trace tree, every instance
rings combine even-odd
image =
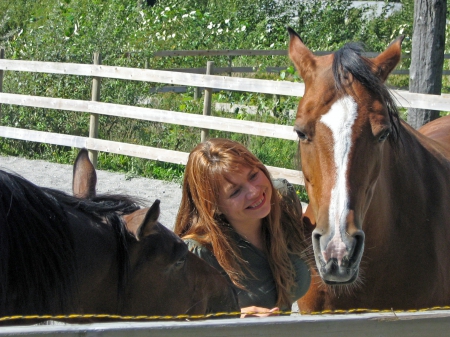
[[[447,0],[414,0],[414,17],[410,74],[410,92],[433,94],[440,95],[442,86],[442,72],[444,59],[446,16],[447,4]],[[431,110],[410,108],[408,112],[407,122],[416,129],[430,121],[439,117],[439,111]]]

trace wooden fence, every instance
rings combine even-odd
[[[59,63],[0,59],[0,80],[4,72],[18,71],[87,76],[93,78],[93,92],[91,100],[66,99],[0,92],[0,104],[6,104],[91,113],[91,137],[83,137],[0,126],[0,136],[9,138],[54,144],[79,148],[84,147],[94,151],[102,151],[173,163],[186,164],[188,153],[137,145],[103,140],[95,138],[96,116],[100,114],[196,127],[204,130],[213,129],[297,141],[292,126],[287,126],[171,111],[99,102],[95,94],[101,84],[100,79],[105,77],[119,79],[173,84],[238,91],[293,96],[302,96],[304,92],[304,84],[284,81],[271,81],[212,75],[206,75],[155,70],[84,64]],[[226,320],[222,319],[188,322],[115,323],[86,325],[25,327],[0,328],[0,336],[22,335],[47,336],[65,335],[70,336],[88,335],[117,336],[122,335],[147,336],[151,330],[152,336],[166,335],[179,336],[240,336],[244,335],[277,336],[312,335],[316,337],[334,335],[340,331],[347,336],[397,336],[424,336],[445,335],[450,329],[450,312],[446,310],[416,312],[333,315],[275,317]],[[410,93],[405,91],[392,91],[400,106],[450,111],[450,98],[444,95],[440,96]],[[302,172],[276,167],[268,167],[274,177],[284,177],[296,184],[303,184]],[[205,100],[204,106],[208,108],[212,101]]]
[[[188,153],[157,148],[97,139],[96,116],[100,114],[195,127],[204,130],[212,129],[296,141],[297,138],[292,126],[279,125],[211,116],[207,113],[201,115],[100,102],[95,100],[95,92],[99,89],[94,89],[91,100],[81,100],[44,97],[0,92],[0,104],[7,104],[92,113],[90,137],[83,137],[0,126],[0,136],[11,138],[80,148],[85,147],[93,151],[102,151],[179,164],[186,164]],[[0,59],[0,72],[13,71],[20,71],[85,76],[93,78],[93,87],[100,86],[99,79],[107,77],[118,79],[141,81],[238,91],[293,96],[302,96],[304,92],[304,84],[285,81],[262,80],[222,76],[174,72],[167,71],[109,66],[98,64],[82,64],[47,62]],[[404,91],[392,91],[399,105],[405,107],[423,108],[450,112],[450,97],[411,93]],[[303,177],[300,171],[276,167],[268,167],[273,177],[283,177],[295,184],[303,185]],[[210,109],[211,97],[205,97],[205,110]]]
[[[0,337],[16,336],[52,337],[57,336],[70,337],[91,336],[114,337],[124,336],[143,337],[151,336],[156,337],[200,337],[204,336],[215,337],[251,336],[284,337],[294,337],[298,336],[313,337],[338,337],[342,336],[351,337],[399,337],[415,337],[447,336],[450,330],[450,311],[435,310],[426,312],[380,313],[333,315],[311,315],[237,319],[219,319],[184,321],[99,323],[79,325],[33,326],[1,327],[0,332]]]
[[[278,66],[268,66],[263,69],[253,66],[233,66],[233,61],[235,57],[242,56],[287,56],[287,50],[170,50],[166,51],[158,51],[153,53],[153,57],[205,57],[224,56],[228,58],[228,67],[215,67],[210,70],[210,74],[227,74],[230,76],[234,73],[254,73],[260,71],[271,73],[279,73],[286,70],[286,66],[282,67]],[[153,92],[187,92],[187,86],[167,86],[165,87],[155,88]],[[165,69],[170,71],[205,74],[207,70],[206,66],[196,68],[181,68]],[[409,69],[396,69],[391,73],[395,75],[409,75]],[[366,52],[362,54],[367,57],[374,57],[380,54],[377,52]],[[328,51],[315,51],[314,55],[326,55],[333,52]],[[411,58],[410,54],[402,54],[402,59]],[[450,75],[450,70],[443,70],[443,76]],[[450,59],[450,54],[444,54],[444,59]],[[197,90],[195,96],[199,95]]]

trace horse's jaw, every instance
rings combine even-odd
[[[358,279],[360,263],[364,250],[364,234],[361,230],[351,236],[346,234],[344,239],[340,241],[340,245],[338,248],[334,239],[327,235],[321,235],[317,228],[313,231],[312,240],[314,253],[317,269],[323,281],[329,285],[340,285],[351,284]],[[333,245],[336,247],[330,249]]]

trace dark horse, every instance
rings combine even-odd
[[[79,176],[77,167],[87,167],[82,163],[87,157],[87,150],[81,150],[74,168],[74,197],[54,189],[38,187],[20,176],[0,170],[0,317],[18,315],[52,315],[87,314],[131,316],[173,315],[203,315],[222,312],[240,312],[234,291],[216,270],[188,251],[186,245],[172,232],[159,223],[159,199],[148,209],[140,209],[132,198],[119,195],[95,196],[95,171]],[[2,324],[20,324],[35,322],[26,320],[5,320]]]
[[[316,57],[303,43],[301,38],[289,28],[290,37],[289,54],[305,83],[305,93],[299,104],[294,128],[298,135],[302,166],[310,202],[304,216],[305,223],[313,226],[312,243],[316,264],[316,277],[308,293],[299,301],[300,309],[307,312],[329,309],[383,309],[406,310],[450,305],[450,116],[439,118],[417,131],[399,118],[394,101],[384,82],[400,60],[402,37],[398,38],[383,52],[375,58],[362,57],[359,45],[349,44],[333,54]]]

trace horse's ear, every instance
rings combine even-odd
[[[141,224],[136,233],[136,238],[139,240],[153,233],[154,233],[154,228],[157,223],[158,225],[158,220],[160,213],[160,200],[157,199],[153,204],[148,210],[146,213],[144,221]]]
[[[305,81],[316,68],[316,57],[304,44],[302,40],[298,34],[290,27],[288,27],[288,31],[290,36],[289,47],[288,53],[290,58],[294,64],[300,75],[303,79]]]
[[[145,208],[139,209],[132,213],[124,215],[122,217],[128,232],[132,233],[137,239],[138,237],[139,231],[144,221],[149,208]]]
[[[73,195],[80,198],[86,199],[90,199],[96,196],[96,188],[97,178],[95,169],[89,158],[87,149],[82,148],[78,154],[73,167],[73,180],[72,187]]]
[[[375,58],[371,59],[376,68],[375,73],[381,78],[383,82],[387,79],[388,75],[392,72],[401,59],[401,45],[404,38],[404,34],[395,40],[387,47],[385,51],[384,51]]]

